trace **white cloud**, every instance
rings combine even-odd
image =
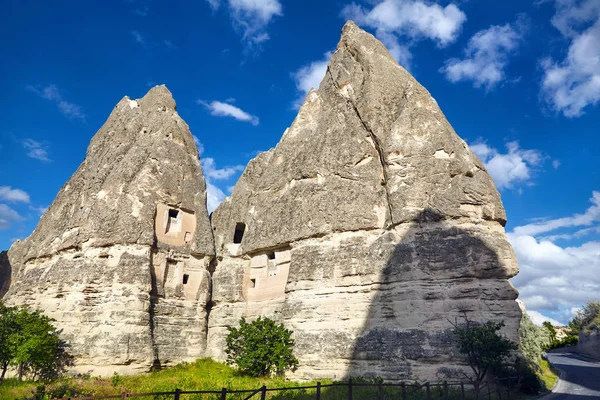
[[[543,323],[547,321],[549,322],[554,326],[560,326],[565,325],[555,319],[542,315],[540,312],[536,311],[531,311],[527,310],[527,313],[531,319],[533,323],[537,325],[538,326],[542,326]]]
[[[204,151],[204,147],[202,143],[201,143],[199,139],[196,135],[192,135],[198,151],[198,155],[200,156],[202,155]]]
[[[8,206],[4,204],[0,204],[0,230],[8,229],[11,227],[12,223],[24,219],[19,215],[20,214]]]
[[[223,116],[235,118],[236,120],[249,122],[256,127],[259,123],[259,118],[248,113],[233,105],[218,101],[213,101],[209,103],[201,100],[197,100],[197,103],[202,105],[209,109],[212,116]]]
[[[572,216],[538,222],[517,227],[513,231],[515,235],[522,235],[533,236],[563,228],[568,228],[582,226],[589,226],[600,221],[600,191],[593,191],[591,199],[592,205],[582,214],[576,214]]]
[[[228,0],[228,9],[234,28],[241,32],[243,41],[251,48],[256,46],[269,39],[269,34],[265,31],[268,25],[274,17],[283,15],[282,6],[279,0]],[[207,0],[213,12],[219,9],[221,2],[220,0]]]
[[[561,163],[559,160],[553,160],[552,163],[553,168],[558,169],[560,167]]]
[[[30,198],[29,194],[24,191],[20,189],[13,189],[9,186],[0,186],[0,200],[14,203],[19,202],[30,203]]]
[[[60,112],[70,119],[78,119],[85,123],[86,117],[81,107],[73,103],[64,100],[57,86],[52,84],[40,89],[36,86],[28,85],[27,89],[32,92],[45,99],[55,102]]]
[[[585,0],[577,2],[570,0],[556,0],[556,14],[552,19],[552,23],[570,43],[567,54],[563,60],[558,62],[549,57],[542,60],[543,77],[541,88],[541,97],[557,112],[561,112],[567,117],[576,117],[582,115],[586,107],[597,104],[600,100],[600,2],[596,0]]]
[[[203,172],[206,179],[215,180],[226,180],[230,178],[235,174],[244,170],[244,165],[228,166],[220,169],[216,167],[216,161],[212,158],[205,158],[201,160],[201,162],[203,168]]]
[[[146,44],[144,37],[136,30],[132,30],[131,33],[133,37],[135,42],[143,46],[147,45]]]
[[[453,58],[446,61],[445,66],[439,70],[446,75],[447,79],[454,83],[461,81],[472,81],[475,87],[485,86],[488,90],[505,80],[505,70],[509,61],[509,56],[515,52],[523,38],[525,27],[524,17],[521,17],[515,25],[506,24],[502,26],[496,25],[476,33],[470,40],[464,52],[466,56],[462,59]]]
[[[324,53],[323,59],[315,61],[303,66],[291,74],[295,82],[297,90],[300,94],[293,104],[293,108],[297,109],[301,106],[307,93],[309,92],[311,88],[318,89],[321,81],[325,75],[328,63],[332,55],[331,51]]]
[[[34,211],[38,213],[40,216],[42,215],[47,211],[48,207],[38,207],[30,206],[29,208]]]
[[[508,236],[519,262],[520,272],[512,281],[519,291],[522,299],[530,312],[535,311],[548,315],[565,323],[572,318],[572,310],[597,297],[600,289],[600,241],[589,241],[573,246],[560,246],[554,243],[552,236],[536,237],[540,234],[591,223],[599,220],[600,192],[594,192],[592,199],[593,205],[585,213],[543,222],[516,227]],[[552,235],[558,238],[569,240],[581,235],[576,234]]]
[[[536,150],[526,150],[520,149],[518,143],[514,141],[506,144],[508,152],[504,154],[495,149],[490,147],[485,143],[477,143],[470,146],[471,150],[481,159],[499,189],[507,188],[511,188],[518,183],[527,183],[532,178],[532,169],[540,164],[543,158],[540,152]]]
[[[214,182],[219,180],[223,181],[227,181],[239,172],[243,171],[245,167],[241,165],[229,166],[222,168],[217,168],[215,160],[212,158],[209,157],[201,159],[201,163],[202,167],[207,189],[207,209],[210,214],[227,196],[223,190],[217,186]],[[204,149],[203,145],[199,141],[195,135],[194,138],[199,149]],[[229,190],[232,186],[228,186],[229,193],[233,190]]]
[[[398,62],[408,68],[411,57],[408,46],[401,46],[398,37],[403,37],[411,41],[426,39],[434,40],[441,48],[455,41],[459,34],[462,25],[466,20],[466,15],[454,3],[443,7],[433,2],[420,0],[385,0],[377,2],[372,8],[360,6],[355,3],[345,6],[342,11],[342,16],[347,19],[351,19],[360,25],[375,29],[377,37],[384,42]]]
[[[41,142],[31,139],[27,138],[21,142],[24,148],[28,151],[26,156],[45,162],[52,162],[48,155],[48,146]]]
[[[219,188],[211,183],[207,181],[206,186],[207,184],[207,208],[209,213],[215,210],[222,201],[227,197],[223,191]]]

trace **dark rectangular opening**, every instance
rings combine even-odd
[[[236,223],[235,229],[233,243],[237,244],[241,243],[245,230],[246,226],[244,223]]]
[[[249,287],[251,288],[255,288],[256,284],[256,279],[250,279],[250,283]]]
[[[168,214],[169,218],[177,219],[176,218],[178,217],[179,211],[175,209],[169,209]]]
[[[274,260],[275,258],[275,252],[269,252],[268,255],[268,259],[270,260]]]
[[[183,283],[184,285],[188,283],[189,277],[189,275],[188,274],[184,274],[183,277]]]

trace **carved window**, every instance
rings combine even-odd
[[[166,233],[173,232],[180,232],[181,230],[181,214],[182,214],[179,210],[173,209],[169,209],[168,212],[166,229]]]
[[[268,255],[268,259],[271,260],[275,260],[275,252],[269,252]]]
[[[236,245],[242,242],[242,239],[245,231],[246,225],[243,223],[236,223],[233,241]]]
[[[250,279],[249,287],[251,288],[255,288],[256,286],[256,279]]]
[[[183,283],[184,285],[188,283],[189,277],[189,275],[188,274],[184,274],[183,277]]]

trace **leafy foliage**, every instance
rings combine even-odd
[[[54,320],[45,316],[39,311],[31,311],[25,307],[8,307],[0,302],[0,366],[2,370],[0,377],[1,384],[9,364],[17,367],[19,379],[26,375],[34,379],[51,379],[59,376],[72,362],[72,358],[66,350],[66,345],[58,336],[59,332],[52,324]]]
[[[531,320],[527,313],[523,313],[520,325],[519,333],[520,345],[523,356],[530,362],[536,364],[541,357],[543,350],[551,343],[552,333],[545,323],[543,327],[536,326]],[[556,337],[556,333],[550,324],[554,332],[554,338]]]
[[[582,331],[584,333],[588,334],[595,330],[600,330],[600,301],[596,300],[591,300],[581,309],[569,324],[572,330],[574,330],[577,334]]]
[[[467,362],[475,375],[473,380],[476,390],[488,371],[492,369],[500,369],[512,351],[517,349],[517,345],[499,334],[499,332],[505,325],[503,321],[499,322],[488,321],[482,324],[475,323],[463,315],[466,324],[459,325],[454,323],[454,333],[457,339],[458,351],[466,357]]]
[[[294,371],[298,365],[298,360],[293,354],[294,339],[292,337],[292,331],[270,319],[260,317],[251,323],[247,323],[245,319],[240,319],[240,328],[228,327],[229,332],[226,341],[227,364],[236,366],[240,371],[253,377],[266,376],[276,373],[281,375],[288,369]]]

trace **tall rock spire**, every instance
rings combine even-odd
[[[378,40],[350,21],[342,29],[342,35],[318,90],[309,92],[297,116],[276,147],[252,159],[229,198],[214,211],[212,221],[219,262],[214,273],[213,306],[209,323],[209,345],[214,357],[221,357],[226,326],[234,325],[241,316],[267,315],[281,320],[295,332],[300,367],[295,376],[307,378],[374,375],[390,379],[439,379],[460,373],[464,366],[453,350],[449,320],[465,312],[474,320],[506,320],[506,334],[516,341],[520,312],[515,300],[517,292],[507,280],[518,272],[517,261],[504,233],[505,213],[499,194],[484,166],[451,127],[433,97],[405,70],[401,68]]]
[[[207,267],[214,254],[214,245],[206,205],[206,188],[195,143],[188,126],[178,115],[172,95],[165,86],[155,86],[140,100],[122,98],[106,122],[92,139],[84,161],[60,191],[32,234],[25,240],[14,244],[8,254],[12,276],[12,284],[4,299],[10,304],[23,304],[42,309],[56,320],[76,358],[76,368],[83,372],[144,371],[154,364],[195,358],[203,353],[210,277]]]

